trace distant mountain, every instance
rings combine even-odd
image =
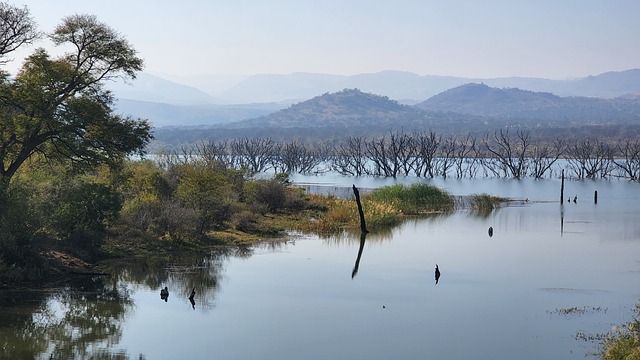
[[[628,94],[640,95],[640,69],[633,69],[631,70],[616,72],[608,72],[595,76],[590,76],[573,81],[569,81],[565,83],[565,90],[556,92],[560,95],[566,94],[576,96],[582,96],[608,98],[613,98],[622,96]]]
[[[297,73],[285,75],[254,75],[249,77],[227,90],[215,94],[217,98],[233,102],[274,102],[286,100],[299,101],[324,93],[338,91],[345,88],[357,88],[365,92],[384,95],[404,103],[413,103],[423,101],[448,89],[469,83],[483,83],[492,87],[505,88],[516,88],[540,92],[548,92],[561,96],[577,96],[611,98],[622,96],[631,93],[640,93],[640,68],[626,71],[605,73],[600,75],[571,80],[553,80],[537,78],[512,77],[506,78],[466,78],[443,76],[423,76],[408,72],[394,71],[384,71],[376,73],[348,76],[319,74]]]
[[[633,122],[640,122],[640,98],[631,96],[608,99],[581,97],[560,97],[550,93],[527,91],[514,88],[500,89],[490,87],[484,84],[471,83],[447,90],[415,106],[421,109],[440,112],[451,112],[461,114],[508,119],[542,121],[549,123],[578,123],[583,124]]]
[[[279,127],[286,128],[299,127],[310,128],[327,127],[394,126],[401,122],[422,121],[429,117],[427,112],[411,106],[403,105],[386,97],[363,92],[357,89],[346,89],[333,93],[326,93],[277,112],[257,118],[245,120],[226,125],[225,127],[245,128],[254,127]]]
[[[109,88],[120,101],[119,106],[121,111],[131,115],[149,118],[155,126],[176,125],[209,125],[249,119],[268,114],[295,103],[316,97],[320,94],[332,94],[346,88],[359,89],[362,93],[375,94],[397,101],[396,105],[413,105],[423,102],[419,107],[424,110],[459,112],[481,116],[503,116],[513,119],[520,117],[531,119],[533,108],[538,108],[535,119],[558,119],[564,117],[581,121],[604,119],[613,114],[620,120],[635,110],[635,103],[629,99],[635,94],[640,94],[640,68],[621,72],[611,72],[579,79],[563,81],[531,78],[471,79],[441,76],[422,76],[408,72],[390,71],[349,76],[300,73],[285,75],[223,76],[173,77],[174,81],[167,80],[155,75],[141,73],[131,84],[109,83]],[[451,107],[441,97],[452,96],[460,92],[443,93],[469,83],[481,83],[496,90],[478,96],[494,96],[489,103],[482,105],[477,100],[465,106]],[[217,91],[216,97],[195,87],[176,83],[181,79]],[[522,89],[519,95],[513,90],[508,94],[504,93],[505,89]],[[604,97],[588,100],[583,97]],[[570,99],[577,96],[581,99]]]
[[[124,99],[120,99],[115,104],[116,112],[124,115],[148,119],[152,125],[156,127],[169,126],[192,126],[222,124],[265,115],[279,110],[287,105],[273,103],[261,104],[219,105],[208,104],[202,105],[177,105],[162,103],[149,102]]]
[[[107,83],[107,88],[113,92],[116,98],[158,103],[178,105],[196,105],[221,103],[219,100],[201,90],[194,87],[184,85],[171,81],[163,79],[157,76],[142,72],[130,83],[126,83],[122,81]]]
[[[325,142],[338,141],[348,136],[377,136],[393,131],[424,131],[431,130],[446,134],[454,134],[464,131],[483,133],[488,129],[492,129],[505,125],[470,115],[434,113],[399,103],[386,97],[363,92],[357,89],[345,89],[334,93],[327,93],[293,105],[286,109],[255,118],[212,126],[190,127],[168,127],[156,129],[155,134],[154,148],[170,147],[196,143],[202,141],[214,141],[245,137],[268,137],[277,141],[296,139],[313,142],[321,141]]]

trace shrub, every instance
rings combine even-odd
[[[248,203],[254,203],[265,206],[268,212],[274,213],[284,207],[287,200],[287,190],[285,184],[275,179],[271,179],[269,180],[256,180],[245,183],[244,190],[245,196]]]

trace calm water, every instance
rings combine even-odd
[[[577,197],[577,203],[558,204],[560,182],[555,180],[529,181],[475,179],[433,182],[457,195],[488,193],[528,200],[484,215],[466,211],[406,223],[385,233],[370,233],[363,244],[358,234],[325,239],[300,235],[285,243],[260,245],[250,249],[228,249],[205,256],[111,264],[114,277],[91,279],[64,289],[32,293],[0,292],[0,343],[5,358],[95,358],[204,359],[581,359],[596,349],[595,344],[574,339],[579,330],[591,334],[607,332],[612,326],[630,320],[633,308],[640,299],[640,190],[640,185],[621,181],[567,182],[566,196]],[[339,186],[377,187],[392,182],[388,179],[350,179],[330,176],[316,178],[294,177],[295,182],[315,183],[314,190],[338,191]],[[166,285],[171,293],[167,301],[160,300],[159,290]],[[436,262],[443,274],[437,286],[433,281]],[[187,298],[193,287],[197,290],[193,306]],[[593,205],[593,191],[598,190],[599,204]],[[491,238],[487,233],[490,226],[495,230]]]

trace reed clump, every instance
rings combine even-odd
[[[369,200],[381,202],[392,205],[406,215],[417,215],[436,212],[445,212],[452,211],[455,205],[453,197],[446,191],[432,185],[416,183],[408,186],[400,184],[379,188],[374,190],[364,198]]]
[[[470,208],[474,210],[492,210],[500,207],[502,203],[509,201],[509,199],[507,198],[489,195],[489,194],[484,193],[482,194],[476,194],[470,195]]]

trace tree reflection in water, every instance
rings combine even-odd
[[[1,313],[2,320],[1,331],[2,358],[28,359],[33,358],[70,359],[79,358],[112,359],[129,358],[125,351],[116,349],[122,333],[122,322],[133,304],[125,288],[109,282],[102,277],[84,279],[65,288],[36,294],[32,292],[13,293],[8,295],[24,299],[25,303],[16,302],[12,304],[5,296],[2,300],[3,309]]]
[[[59,289],[44,291],[0,291],[0,358],[19,359],[49,358],[56,359],[90,358],[95,359],[127,359],[131,356],[123,349],[117,349],[122,336],[124,320],[134,307],[132,293],[138,290],[158,290],[168,285],[173,299],[187,299],[194,288],[197,295],[192,303],[193,309],[207,310],[213,308],[225,260],[230,256],[249,257],[254,250],[247,247],[216,251],[206,256],[190,254],[172,258],[158,258],[130,261],[115,261],[105,264],[105,270],[112,276],[88,277]],[[144,355],[135,356],[142,359]]]

